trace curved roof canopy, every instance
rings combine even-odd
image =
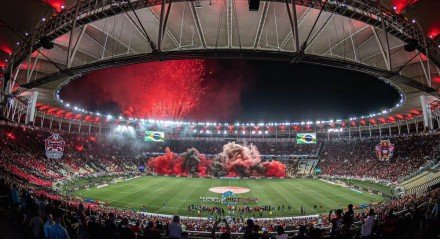
[[[387,81],[402,92],[405,101],[393,108],[392,114],[405,115],[420,111],[420,95],[433,94],[440,84],[438,34],[436,28],[440,23],[439,16],[428,9],[440,9],[439,1],[410,1],[402,0],[380,1],[386,7],[379,7],[375,2],[350,0],[340,1],[297,0],[294,12],[291,2],[273,1],[262,1],[258,11],[249,11],[247,0],[165,1],[163,7],[160,1],[107,1],[85,0],[76,5],[76,1],[48,0],[41,2],[30,0],[19,0],[20,4],[15,1],[2,1],[0,5],[5,12],[1,19],[0,58],[7,78],[23,87],[18,92],[31,88],[39,91],[39,104],[59,108],[68,115],[69,111],[56,97],[59,87],[83,73],[106,67],[158,60],[209,57],[216,58],[241,57],[279,60],[296,62],[300,60],[316,64],[323,64],[365,72]],[[418,39],[417,51],[409,52],[404,50],[405,42],[412,38]],[[49,50],[43,48],[41,39],[44,35],[54,42],[54,47]],[[384,35],[384,28],[389,33]]]

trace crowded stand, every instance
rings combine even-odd
[[[157,238],[171,236],[170,224],[177,223],[182,231],[182,235],[197,235],[197,232],[214,232],[218,230],[229,237],[235,233],[239,233],[245,238],[262,238],[265,232],[274,235],[281,228],[290,236],[303,233],[309,236],[308,238],[322,238],[331,227],[330,233],[333,238],[352,238],[356,236],[366,236],[373,235],[377,238],[437,238],[439,231],[439,222],[440,190],[436,189],[420,195],[410,195],[390,201],[386,204],[378,205],[373,208],[355,211],[350,205],[345,209],[336,209],[335,214],[323,215],[318,218],[313,217],[273,219],[251,219],[233,218],[218,228],[217,222],[202,218],[173,218],[165,216],[138,213],[131,210],[121,210],[102,208],[67,200],[52,198],[45,194],[38,196],[32,195],[25,186],[19,188],[8,179],[3,178],[0,183],[1,195],[10,195],[6,201],[4,196],[2,205],[11,205],[8,212],[12,217],[11,221],[16,227],[27,228],[19,231],[22,237],[31,238],[44,238],[38,236],[44,234],[43,219],[50,225],[57,225],[63,228],[67,236],[62,238]],[[255,237],[248,237],[247,233],[255,233]],[[367,223],[368,217],[372,217],[373,222]],[[36,219],[38,222],[38,226],[33,227]],[[153,232],[157,237],[152,237]]]
[[[272,219],[258,218],[258,214],[265,207],[254,206],[250,208],[243,207],[243,211],[248,210],[246,217],[232,217],[224,221],[217,221],[217,218],[175,217],[144,213],[126,209],[117,209],[82,201],[78,198],[60,193],[54,186],[59,181],[95,175],[134,173],[139,174],[138,169],[140,165],[147,167],[149,154],[163,152],[165,147],[170,147],[176,152],[183,152],[192,146],[205,155],[219,153],[227,140],[171,140],[161,144],[155,143],[146,148],[142,147],[132,139],[121,142],[108,137],[65,133],[61,132],[63,138],[67,143],[61,160],[50,160],[44,154],[44,141],[51,133],[40,129],[0,124],[1,172],[0,193],[2,213],[9,215],[13,226],[27,230],[18,230],[22,238],[156,238],[166,237],[174,238],[174,226],[180,227],[182,232],[178,238],[188,237],[214,237],[219,234],[223,238],[237,237],[250,238],[267,238],[285,233],[288,237],[308,235],[300,238],[322,238],[330,235],[335,238],[377,238],[436,238],[439,234],[439,204],[440,192],[437,185],[432,185],[432,189],[416,195],[414,194],[389,199],[385,202],[362,209],[339,208],[327,215],[318,215]],[[373,150],[379,139],[358,139],[322,141],[322,148],[318,145],[298,145],[293,142],[275,141],[248,141],[259,149],[261,153],[275,156],[286,155],[314,155],[313,159],[303,161],[296,159],[286,158],[282,161],[286,166],[286,175],[290,177],[314,175],[313,167],[321,168],[321,175],[337,176],[366,177],[394,182],[416,170],[427,161],[438,161],[440,153],[440,134],[429,134],[390,138],[396,148],[393,158],[388,161],[377,160]],[[46,230],[46,224],[59,227],[66,237],[52,237]],[[220,210],[213,207],[202,205],[193,205],[187,210]],[[308,173],[300,172],[301,165],[306,165]]]
[[[198,139],[176,139],[168,140],[163,143],[153,143],[149,145],[148,151],[162,153],[166,147],[170,148],[173,152],[183,152],[190,148],[195,148],[207,155],[214,155],[222,151],[224,145],[231,141],[235,141],[244,145],[253,145],[257,147],[261,155],[315,155],[318,153],[319,145],[308,145],[306,144],[302,145],[296,144],[294,139],[290,140],[284,140],[281,142],[278,140],[268,139],[264,140],[260,139],[250,139],[246,140],[240,139],[231,139],[213,138],[215,139],[207,138],[202,138]]]
[[[391,139],[397,149],[392,159],[383,161],[378,160],[373,149],[378,142],[377,139],[336,140],[326,142],[320,156],[321,159],[318,165],[322,170],[322,174],[344,176],[367,177],[395,182],[400,178],[405,176],[418,169],[420,166],[428,161],[438,161],[440,154],[440,136],[437,134],[429,134],[427,135],[422,135],[402,137],[395,137]]]

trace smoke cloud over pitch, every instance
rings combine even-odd
[[[158,174],[177,175],[183,176],[194,175],[205,176],[209,174],[213,176],[222,177],[220,176],[235,177],[263,176],[270,177],[285,177],[286,166],[282,163],[275,160],[262,162],[258,149],[254,145],[244,146],[232,142],[224,145],[222,152],[212,159],[210,159],[193,148],[189,149],[180,155],[174,153],[166,147],[165,154],[157,157],[150,158],[147,163],[149,169]]]

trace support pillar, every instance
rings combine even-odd
[[[43,115],[41,119],[40,127],[43,128],[43,126],[45,118],[45,113],[43,113]]]
[[[416,134],[418,134],[418,122],[415,121]]]
[[[426,95],[422,95],[420,97],[422,109],[423,115],[424,130],[433,130],[432,111],[429,106],[428,104]]]

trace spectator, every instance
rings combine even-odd
[[[32,238],[34,239],[38,239],[43,238],[43,234],[44,234],[43,230],[43,226],[44,222],[43,221],[40,217],[37,211],[34,211],[33,213],[33,217],[30,219],[29,226],[31,230]]]
[[[88,224],[88,234],[90,239],[99,238],[106,234],[102,234],[103,232],[103,228],[100,223],[98,223],[95,216],[91,216],[89,221]]]
[[[62,219],[61,216],[55,218],[55,224],[51,227],[50,232],[50,239],[70,239],[69,235],[66,229],[60,224]]]
[[[288,236],[284,231],[284,227],[282,225],[278,225],[277,228],[277,234],[276,239],[287,239],[288,237]]]
[[[342,215],[342,211],[341,209],[337,209],[336,211],[335,209],[335,217],[332,218],[332,214],[333,210],[330,210],[329,215],[328,217],[331,218],[331,222],[332,226],[331,231],[331,237],[336,238],[338,238],[341,234],[341,229],[343,220]]]
[[[160,239],[160,233],[155,227],[154,229],[154,225],[152,221],[149,221],[144,229],[143,234],[143,238],[146,239]]]
[[[140,224],[141,224],[140,221],[136,221],[135,225],[130,228],[135,235],[141,234],[142,232],[142,230]]]
[[[391,239],[395,238],[396,234],[398,220],[394,214],[394,210],[392,208],[386,215],[384,219],[383,226],[383,237],[386,239]]]
[[[309,239],[308,235],[307,237],[306,234],[307,228],[303,225],[301,225],[299,229],[299,234],[293,238],[296,239]]]
[[[128,222],[128,218],[124,217],[121,222],[118,229],[119,233],[118,232],[119,236],[118,238],[123,239],[135,239],[135,235],[129,227]]]
[[[170,223],[168,227],[169,237],[171,239],[179,239],[181,238],[182,230],[183,232],[182,227],[180,224],[180,217],[176,215],[173,217],[172,223]]]
[[[117,226],[115,222],[115,217],[114,213],[109,213],[107,220],[105,222],[105,228],[106,238],[113,239],[111,238],[116,238],[117,234],[118,227]]]
[[[44,235],[45,239],[50,239],[50,235],[51,229],[54,224],[53,218],[51,214],[47,214],[47,220],[45,224],[44,225]]]
[[[363,222],[361,230],[361,235],[362,239],[368,239],[372,238],[372,231],[374,223],[374,218],[375,216],[374,209],[370,209],[370,210],[366,219],[363,220]]]
[[[224,222],[225,226],[224,230],[220,235],[220,239],[230,239],[231,237],[230,231],[230,227],[226,219],[223,219],[222,221]],[[214,223],[211,233],[211,238],[215,239],[216,237],[215,233],[218,228],[218,224],[219,224],[221,220],[220,219]]]

